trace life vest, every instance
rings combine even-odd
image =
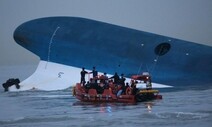
[[[126,90],[126,95],[131,95],[132,94],[132,90],[129,86]]]

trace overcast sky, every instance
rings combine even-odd
[[[0,0],[0,66],[7,65],[34,64],[38,62],[39,58],[17,44],[15,42],[13,38],[13,32],[20,24],[33,19],[44,17],[57,16],[71,16],[82,17],[101,21],[126,27],[158,34],[176,38],[212,46],[212,0]]]

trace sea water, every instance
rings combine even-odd
[[[136,127],[140,126],[147,127],[152,127],[150,126],[159,127],[212,127],[212,89],[199,89],[169,90],[162,90],[161,95],[163,95],[163,99],[146,102],[143,102],[135,104],[111,103],[84,103],[77,100],[72,94],[72,88],[58,91],[40,91],[36,90],[17,92],[4,92],[2,87],[0,85],[0,127],[12,127],[10,126],[19,127],[58,127],[58,126],[67,127]],[[7,73],[7,69],[4,69],[4,76],[1,72],[0,79],[2,84],[6,74],[11,73],[10,67]],[[16,70],[13,67],[13,71],[18,71],[20,70]],[[23,75],[20,72],[16,74]]]

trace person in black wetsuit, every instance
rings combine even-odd
[[[125,86],[125,82],[126,78],[124,78],[124,74],[121,74],[121,77],[119,81],[123,88]]]
[[[95,79],[95,81],[97,84],[98,72],[94,66],[92,72],[89,72],[89,74],[92,73],[93,75],[93,79]]]
[[[85,74],[89,73],[87,71],[86,72],[84,67],[83,66],[81,73],[80,72],[81,76],[81,81],[80,81],[83,85],[84,86],[86,82],[85,81]]]
[[[136,85],[138,82],[136,80],[135,82],[131,84],[132,90],[132,94],[135,95],[136,95],[138,91],[138,87],[137,89]]]
[[[115,76],[113,76],[108,79],[112,79],[113,77],[114,81],[114,84],[118,84],[120,79],[116,71],[114,75]]]
[[[93,69],[91,73],[93,73],[93,78],[96,78],[98,76],[98,72],[94,66]]]

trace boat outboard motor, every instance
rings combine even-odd
[[[2,85],[4,88],[5,93],[7,90],[8,92],[8,88],[14,85],[15,85],[17,89],[20,89],[20,84],[19,86],[20,81],[17,77],[17,79],[11,78],[12,79],[8,79],[5,84],[4,82]]]

